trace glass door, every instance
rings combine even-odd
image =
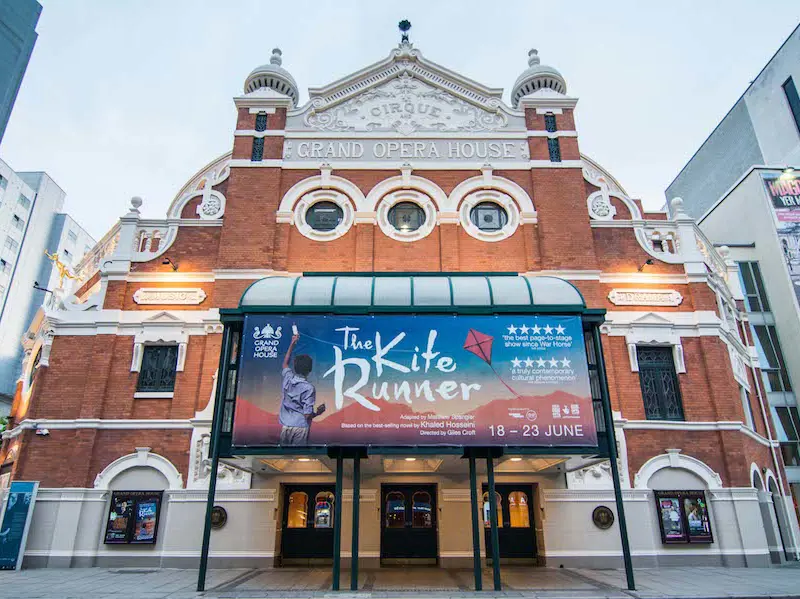
[[[334,485],[286,485],[284,489],[281,544],[281,562],[314,559],[332,559],[333,549]]]
[[[382,485],[381,494],[381,560],[412,560],[436,563],[438,558],[437,537],[436,486],[420,484],[416,485]]]
[[[499,554],[501,558],[536,558],[536,540],[533,522],[533,505],[534,489],[532,484],[504,484],[495,484],[495,500],[497,504],[498,524]],[[491,546],[490,511],[488,485],[484,484],[483,489],[482,510],[485,536],[486,556],[489,561],[492,554]]]

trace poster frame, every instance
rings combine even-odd
[[[11,484],[4,490],[5,494],[2,503],[2,514],[0,514],[0,524],[1,526],[5,518],[8,502],[13,489],[13,484],[32,484],[30,508],[27,510],[26,520],[21,538],[16,562],[13,568],[7,568],[0,565],[0,570],[11,570],[20,571],[24,557],[25,549],[34,511],[39,485],[39,481],[11,481]]]
[[[663,544],[710,544],[714,543],[713,531],[711,524],[711,518],[705,491],[699,490],[653,490],[656,509],[656,513]],[[699,537],[692,538],[689,526],[688,517],[686,513],[684,501],[690,498],[701,498],[705,505],[706,514],[709,522],[709,533],[707,537],[697,538]],[[683,531],[680,539],[668,539],[664,527],[662,515],[662,511],[660,503],[661,499],[674,499],[679,500],[680,514],[680,519]]]
[[[511,306],[423,306],[411,311],[402,306],[337,306],[332,311],[331,306],[267,306],[221,310],[222,319],[226,326],[237,325],[241,336],[247,316],[270,315],[289,317],[332,317],[336,318],[389,316],[406,317],[456,316],[471,317],[558,317],[575,318],[579,323],[582,338],[581,355],[587,367],[591,368],[585,345],[594,323],[606,311],[582,308],[581,310],[567,309],[563,306],[538,306],[532,311],[529,306]],[[421,455],[462,454],[467,447],[480,447],[484,446],[455,443],[429,444],[386,444],[329,442],[322,444],[296,446],[236,444],[233,439],[236,419],[231,415],[232,428],[222,433],[226,447],[224,455],[327,455],[339,448],[349,448],[368,447],[369,453],[375,455],[406,455],[410,452]],[[498,443],[485,446],[516,454],[535,455],[590,455],[605,456],[603,437],[608,433],[600,428],[604,425],[595,418],[598,399],[590,396],[595,443],[581,444],[520,445]],[[236,373],[232,392],[227,391],[233,397],[232,408],[235,414],[244,357],[244,343],[241,339],[235,362],[230,365]]]
[[[155,545],[157,542],[161,508],[163,501],[163,490],[142,491],[136,490],[114,490],[112,493],[108,507],[105,512],[106,518],[106,525],[103,538],[103,544],[108,545]],[[109,541],[108,536],[110,524],[110,514],[117,497],[128,497],[133,502],[132,515],[126,529],[124,540],[118,541]],[[139,504],[156,496],[156,503],[155,526],[152,540],[138,541],[133,539],[136,523],[136,517]]]

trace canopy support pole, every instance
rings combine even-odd
[[[340,590],[341,554],[341,526],[342,504],[343,470],[343,455],[340,450],[336,457],[336,478],[334,508],[334,542],[333,551],[332,590],[336,591]]]
[[[498,591],[502,590],[500,575],[499,550],[498,518],[496,498],[494,468],[493,462],[494,458],[490,451],[487,457],[488,490],[490,510],[490,524],[491,546],[493,576],[494,590]]]
[[[615,430],[612,413],[599,326],[595,325],[592,328],[593,341],[597,362],[606,433],[608,452],[614,487],[618,523],[622,547],[627,586],[628,590],[635,591],[635,584],[630,547],[619,473],[616,446]]]
[[[353,470],[353,498],[351,555],[351,576],[350,589],[355,592],[358,588],[358,572],[359,550],[359,537],[360,495],[360,455],[356,454],[354,457]]]
[[[475,591],[482,591],[482,568],[480,550],[480,533],[478,513],[479,509],[479,505],[477,487],[476,460],[474,454],[470,452],[469,459],[469,467],[470,485],[472,536],[473,550],[473,566],[475,582]]]
[[[210,547],[211,525],[211,518],[214,504],[220,451],[219,447],[223,413],[228,375],[228,366],[230,362],[231,342],[232,333],[230,326],[224,326],[222,345],[217,373],[215,396],[214,416],[212,424],[211,439],[211,469],[209,475],[209,485],[203,534],[197,586],[197,591],[202,593],[205,589],[207,568]]]

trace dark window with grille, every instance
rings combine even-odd
[[[545,122],[546,131],[550,132],[554,132],[557,130],[556,125],[556,118],[554,114],[545,114],[544,118]]]
[[[675,368],[671,347],[637,347],[637,354],[641,388],[643,397],[646,419],[651,420],[684,420],[679,384]]]
[[[258,113],[256,117],[255,126],[255,130],[260,132],[266,130],[267,126],[267,113]]]
[[[746,306],[749,312],[766,312],[771,311],[765,290],[760,268],[758,262],[739,262],[739,268],[740,280],[744,290]]]
[[[264,138],[254,138],[253,141],[252,151],[251,158],[252,161],[262,161],[263,157],[264,142]]]
[[[177,345],[166,345],[162,346],[145,346],[144,348],[137,386],[137,392],[170,392],[174,391],[178,351]]]
[[[549,158],[551,162],[561,162],[561,157],[559,141],[558,139],[548,139],[548,144]]]
[[[791,76],[782,85],[785,94],[797,129],[800,131],[800,97]]]

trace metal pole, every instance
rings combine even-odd
[[[343,457],[340,451],[336,458],[337,467],[336,472],[335,499],[334,510],[334,542],[333,553],[332,590],[337,591],[340,589],[341,549],[341,525],[342,503],[343,467]]]
[[[611,406],[599,327],[596,325],[591,328],[597,363],[607,442],[609,458],[612,474],[617,512],[617,517],[619,528],[628,590],[635,590],[635,583],[626,521],[617,460],[615,431]]]
[[[490,453],[487,457],[488,490],[490,510],[490,531],[492,560],[494,591],[502,590],[500,577],[499,548],[498,520],[495,485],[493,461],[493,457]]]
[[[351,580],[350,587],[352,591],[356,591],[358,587],[359,531],[360,491],[360,457],[357,453],[354,458],[353,469],[353,510],[352,515],[353,519],[352,526],[351,557]]]
[[[219,460],[219,442],[222,425],[222,420],[227,383],[231,346],[231,325],[226,325],[224,329],[216,382],[214,414],[212,425],[211,452],[212,450],[211,469],[209,475],[209,486],[198,576],[197,591],[201,592],[205,590],[206,576],[210,545],[211,525],[211,516],[214,504],[217,475]]]
[[[470,453],[469,458],[470,491],[471,499],[472,531],[473,553],[473,565],[476,591],[482,591],[482,569],[480,551],[480,533],[478,513],[479,505],[477,488],[476,461],[474,454]]]

